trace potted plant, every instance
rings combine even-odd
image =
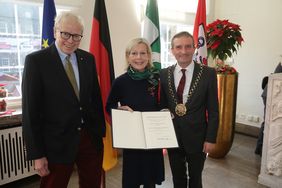
[[[237,51],[241,45],[244,40],[241,34],[241,30],[240,25],[229,22],[229,20],[221,20],[217,19],[217,20],[207,25],[207,42],[208,56],[212,57],[215,61],[215,67],[218,73],[222,73],[233,74],[237,72],[234,68],[227,64],[225,62],[228,57],[231,58],[235,52],[237,55]]]
[[[217,137],[216,148],[208,155],[214,158],[221,158],[225,156],[229,151],[231,147],[233,142],[235,126],[236,108],[237,92],[238,74],[236,70],[231,66],[226,63],[227,57],[232,58],[233,54],[237,52],[243,41],[244,41],[241,34],[241,29],[239,25],[232,23],[227,20],[217,20],[207,25],[207,42],[208,56],[215,60],[215,68],[217,72],[218,89],[219,107],[219,119],[220,119]]]

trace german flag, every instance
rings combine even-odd
[[[106,171],[112,168],[116,165],[117,161],[117,151],[113,149],[112,144],[112,139],[110,123],[111,122],[110,117],[105,110],[106,101],[111,88],[111,84],[115,77],[114,74],[114,70],[112,54],[111,42],[109,30],[105,4],[104,0],[96,0],[95,3],[94,13],[94,17],[92,22],[92,26],[90,46],[90,52],[95,56],[96,62],[97,71],[99,78],[100,85],[102,98],[103,102],[104,111],[106,119],[106,136],[104,139],[104,152],[103,169]]]

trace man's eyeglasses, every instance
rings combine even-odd
[[[66,32],[60,31],[60,34],[61,38],[65,39],[63,40],[68,40],[71,36],[72,38],[72,40],[76,42],[79,42],[82,38],[84,36],[77,34],[73,34]]]

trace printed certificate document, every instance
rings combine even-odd
[[[178,147],[178,145],[172,121],[170,112],[140,112],[136,111],[132,112],[121,110],[112,109],[112,127],[113,143],[113,147],[118,148],[146,149],[167,148],[171,148]]]

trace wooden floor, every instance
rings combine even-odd
[[[231,150],[225,158],[221,159],[217,159],[207,158],[204,169],[203,174],[203,188],[221,188],[225,187],[232,188],[264,188],[266,187],[257,183],[257,179],[260,169],[260,162],[261,158],[254,154],[254,150],[256,143],[256,138],[251,137],[239,134],[235,134],[234,142]],[[121,171],[122,159],[120,158],[118,165],[114,168],[106,173],[106,188],[121,188]],[[32,177],[28,178],[11,183],[3,186],[3,188],[35,188],[39,187],[39,179],[36,175]],[[165,181],[159,186],[156,188],[173,188],[171,177],[170,167],[169,167],[167,155],[165,155],[166,175]],[[78,186],[77,174],[74,171],[70,182],[68,188],[77,188]]]

